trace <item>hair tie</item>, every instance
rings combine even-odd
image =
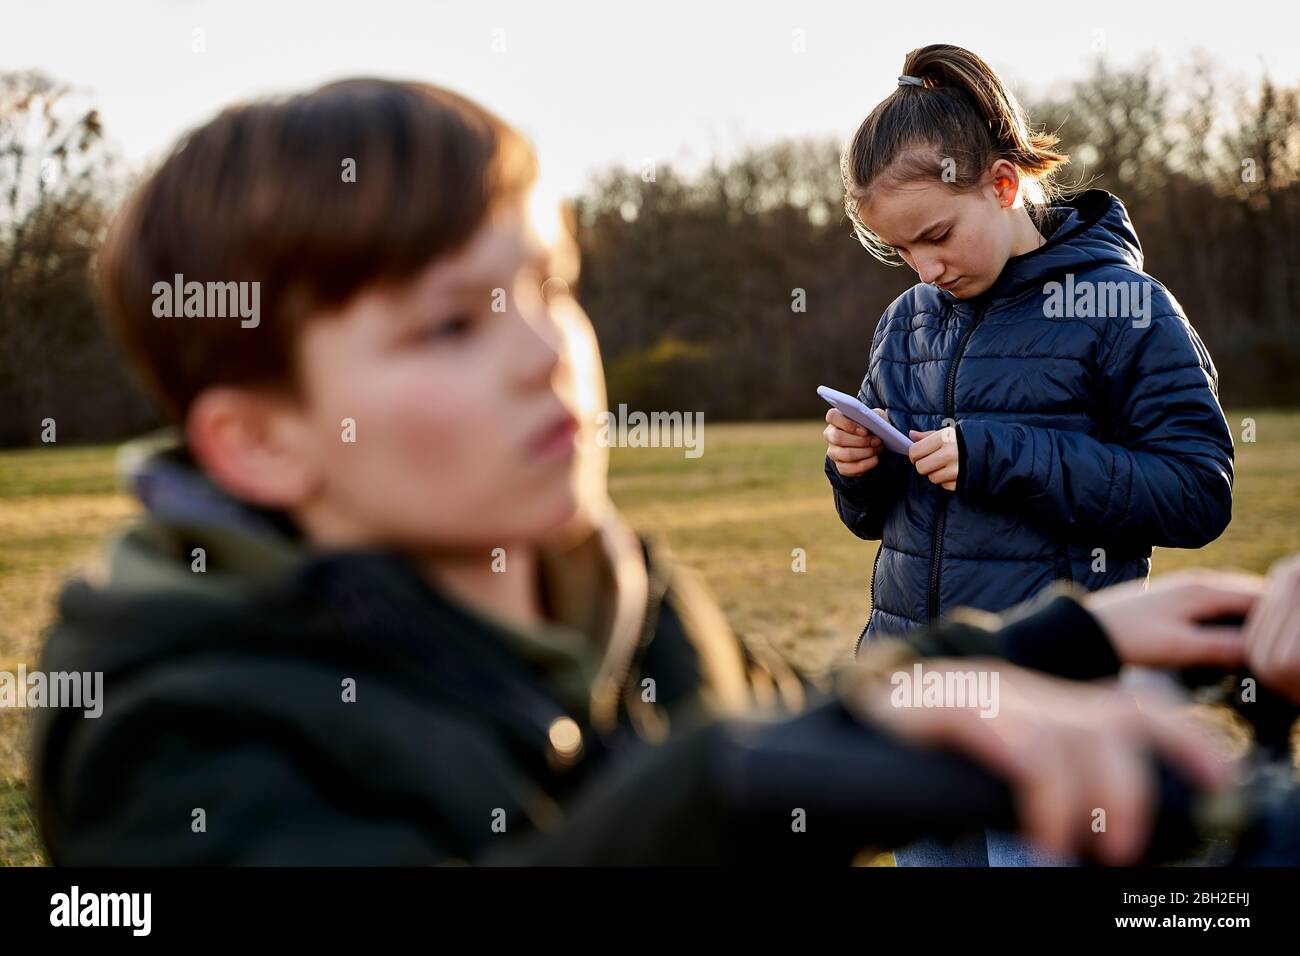
[[[919,87],[923,86],[924,81],[921,78],[908,75],[900,75],[898,78],[898,86],[910,85],[914,85]]]

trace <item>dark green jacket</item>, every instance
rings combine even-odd
[[[914,808],[931,780],[880,779],[897,746],[852,720],[834,699],[814,700],[795,718],[771,718],[771,710],[798,710],[805,687],[768,656],[744,650],[698,582],[654,547],[639,549],[649,571],[644,623],[631,640],[594,634],[597,664],[565,645],[575,634],[524,635],[448,599],[398,556],[379,553],[320,553],[305,548],[281,519],[231,503],[174,456],[147,499],[152,512],[114,544],[107,584],[75,580],[65,588],[40,664],[45,671],[103,671],[103,715],[89,720],[79,711],[44,710],[37,723],[34,776],[42,837],[55,864],[424,864],[445,862],[646,863],[798,859],[847,861],[865,845],[889,847],[931,829]],[[1096,648],[1107,647],[1090,617],[1069,598],[1059,598],[1045,621],[1019,631],[1049,633],[1055,646],[1070,628]],[[931,633],[935,651],[1010,652],[997,629],[966,624]],[[802,833],[790,825],[800,807],[818,824]],[[597,572],[587,583],[596,608],[607,585]],[[958,767],[972,787],[986,787],[979,773]],[[756,720],[756,700],[779,703]],[[955,817],[950,828],[980,823]],[[200,547],[206,569],[193,570]]]

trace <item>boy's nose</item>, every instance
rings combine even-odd
[[[544,307],[540,309],[521,311],[522,339],[517,345],[516,358],[516,367],[519,378],[528,384],[548,383],[561,359],[563,346],[562,330]]]

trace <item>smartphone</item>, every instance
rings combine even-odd
[[[882,439],[884,447],[899,454],[906,454],[913,443],[910,439],[896,429],[874,411],[866,406],[854,396],[820,385],[816,391],[826,401],[850,419],[861,425],[874,435]]]

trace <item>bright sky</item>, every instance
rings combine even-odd
[[[533,136],[554,189],[576,191],[591,172],[617,161],[636,168],[649,159],[697,165],[748,144],[801,135],[846,136],[871,107],[894,87],[906,51],[933,42],[955,42],[979,53],[1021,93],[1049,92],[1086,71],[1098,45],[1108,61],[1123,66],[1158,48],[1164,65],[1177,66],[1199,47],[1230,72],[1250,80],[1266,69],[1282,84],[1300,81],[1294,12],[1281,24],[1260,4],[1239,5],[1240,16],[1225,16],[1220,4],[1120,2],[1045,5],[954,3],[920,0],[779,3],[660,0],[638,3],[505,0],[313,0],[309,3],[228,0],[4,0],[0,69],[39,68],[90,93],[100,107],[109,135],[131,162],[144,162],[167,148],[182,132],[233,100],[274,92],[295,91],[351,74],[426,79],[475,97]],[[195,53],[196,29],[207,49]]]

